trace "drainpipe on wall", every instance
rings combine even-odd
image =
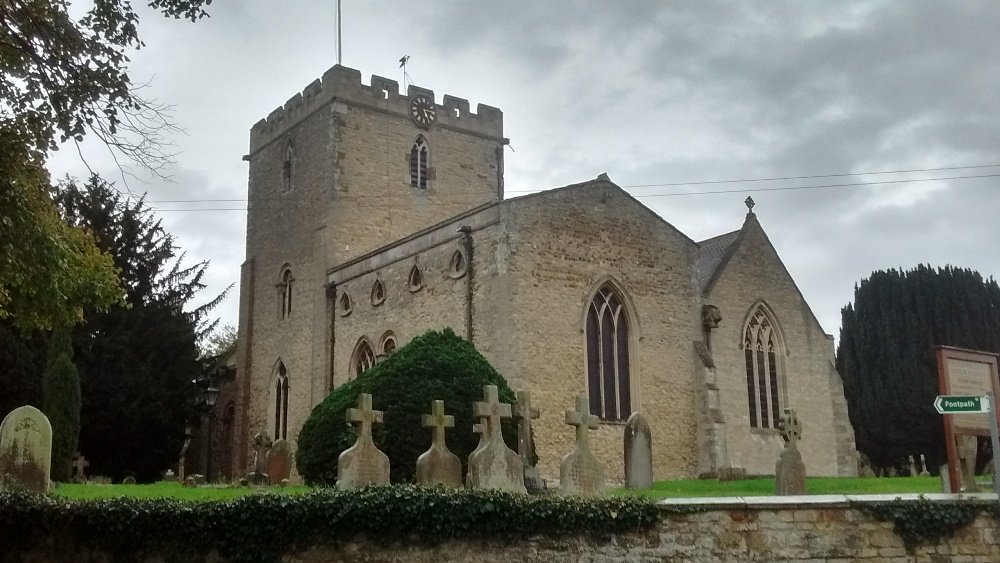
[[[328,379],[326,389],[326,394],[328,394],[334,389],[335,359],[335,344],[336,338],[335,334],[336,304],[336,286],[330,283],[326,288],[326,292],[328,307],[328,311],[330,316],[329,327],[329,368]]]
[[[466,317],[467,339],[472,343],[474,338],[473,317],[473,283],[474,279],[473,256],[474,249],[473,248],[472,229],[468,226],[461,226],[458,231],[462,233],[466,262]]]

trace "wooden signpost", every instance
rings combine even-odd
[[[992,445],[994,464],[994,491],[1000,495],[1000,446],[998,438],[998,411],[994,397],[1000,396],[1000,381],[996,354],[943,346],[937,348],[940,390],[941,394],[935,401],[934,406],[944,417],[944,429],[948,461],[949,481],[952,493],[960,493],[959,463],[956,440],[957,436],[990,436]]]

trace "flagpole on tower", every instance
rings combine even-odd
[[[341,0],[337,0],[337,64],[340,65],[342,64],[342,36],[341,13]]]

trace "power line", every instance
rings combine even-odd
[[[955,167],[947,167],[865,172],[833,174],[740,179],[629,185],[620,186],[624,188],[671,187],[776,181],[876,175],[933,172],[969,169],[976,169],[1000,167],[1000,164],[986,164]],[[770,191],[819,188],[824,187],[838,187],[895,183],[992,177],[997,175],[976,175],[939,178],[836,184],[813,186],[800,186],[764,189],[703,192],[681,192],[662,194],[649,194],[635,195],[635,197],[664,197],[697,193],[706,194],[729,193],[737,191]],[[203,199],[155,200],[147,200],[147,203],[192,203],[197,202],[228,203],[247,202],[247,198],[216,199],[207,198]],[[542,190],[508,190],[507,193],[536,193]],[[283,198],[261,198],[256,201],[279,200],[283,202]],[[478,192],[452,192],[453,193],[478,194]]]

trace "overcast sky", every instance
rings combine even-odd
[[[759,219],[826,331],[839,336],[840,308],[853,299],[853,285],[876,269],[951,264],[998,276],[1000,253],[1000,102],[1000,4],[994,0],[953,2],[839,1],[695,2],[382,1],[343,0],[343,63],[362,72],[365,84],[373,73],[404,82],[397,60],[407,54],[412,83],[444,93],[501,108],[511,147],[505,160],[508,197],[591,179],[603,172],[696,241],[738,228],[745,216],[744,198],[752,194]],[[144,9],[139,31],[148,47],[133,55],[130,75],[136,82],[153,81],[145,94],[175,106],[174,119],[186,132],[175,136],[176,164],[169,172],[174,182],[127,180],[132,193],[145,193],[190,260],[210,260],[210,293],[237,282],[245,253],[246,154],[250,127],[336,63],[335,0],[217,0],[210,8],[211,18],[195,24],[161,18]],[[105,149],[90,144],[83,149],[91,167],[126,188]],[[87,175],[75,149],[60,151],[49,163],[54,174]],[[718,181],[948,168],[962,169],[713,184]],[[237,323],[238,287],[217,311],[225,322]],[[905,180],[989,175],[973,179],[899,182]],[[245,201],[159,203],[195,199],[229,199]]]

